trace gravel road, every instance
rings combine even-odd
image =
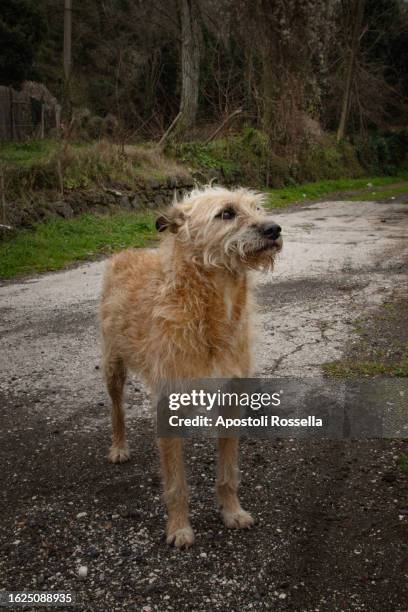
[[[407,549],[407,501],[403,478],[395,469],[403,441],[352,442],[242,441],[242,500],[258,521],[251,532],[228,532],[219,521],[213,498],[215,464],[212,443],[197,439],[185,444],[190,475],[192,523],[196,533],[196,546],[185,552],[166,548],[153,425],[146,394],[137,379],[128,381],[126,407],[132,461],[124,465],[109,465],[106,460],[110,431],[108,403],[100,373],[96,311],[104,262],[96,262],[66,271],[0,285],[0,452],[3,483],[0,496],[0,590],[73,590],[80,598],[77,610],[159,610],[236,611],[257,610],[402,612],[407,609],[406,571]],[[320,374],[322,364],[341,357],[349,342],[359,342],[352,322],[392,297],[394,288],[408,287],[408,203],[407,202],[323,202],[288,209],[276,215],[283,230],[285,246],[274,273],[256,278],[260,314],[256,362],[258,376],[312,376]],[[87,576],[78,576],[79,566],[87,566]]]

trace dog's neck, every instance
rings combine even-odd
[[[241,339],[247,336],[250,323],[251,302],[247,272],[233,273],[226,269],[205,266],[186,256],[181,247],[177,248],[177,241],[166,240],[166,244],[162,243],[159,252],[161,266],[160,290],[158,294],[157,311],[159,318],[166,321],[166,333],[177,345],[179,351],[191,357],[192,361],[199,358],[201,376],[226,375],[241,375],[249,369],[249,352],[243,356],[246,366],[240,369],[237,365],[236,353]],[[206,366],[202,366],[202,356],[205,352],[207,361]]]
[[[196,284],[198,280],[202,282],[203,291],[208,284],[213,288],[217,286],[221,294],[231,285],[246,283],[247,277],[247,270],[243,268],[239,270],[231,270],[225,267],[207,266],[199,257],[195,257],[190,253],[186,254],[182,246],[178,244],[174,236],[169,236],[161,243],[159,251],[163,268],[166,272],[165,277],[170,285],[187,287],[189,283]]]

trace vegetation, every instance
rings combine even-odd
[[[60,269],[75,262],[94,259],[127,247],[142,247],[156,238],[153,212],[137,213],[121,212],[104,216],[85,215],[70,220],[56,219],[37,224],[31,229],[15,232],[0,242],[0,279],[9,279],[38,272]],[[405,177],[376,177],[360,179],[347,179],[324,181],[279,189],[268,190],[267,207],[272,208],[280,208],[298,202],[315,199],[335,193],[343,199],[350,198],[364,199],[368,183],[374,186],[389,186],[387,193],[393,193],[393,183],[400,181]],[[326,364],[326,371],[334,375],[342,375],[350,365],[336,364]],[[370,364],[360,365],[360,373],[373,373],[376,366]],[[408,358],[401,366],[406,371],[408,364]],[[408,193],[408,182],[405,191]],[[361,190],[356,196],[356,190]]]
[[[35,59],[40,51],[41,44],[46,41],[47,31],[47,25],[43,7],[34,0],[0,0],[0,84],[13,85],[19,85],[23,80],[38,77],[34,67]]]
[[[402,377],[408,377],[408,302],[403,290],[397,290],[393,300],[385,302],[377,311],[370,316],[363,317],[355,323],[354,331],[359,337],[359,342],[351,344],[345,358],[338,361],[328,363],[324,365],[324,370],[327,375],[339,378],[360,378],[381,376]]]
[[[205,144],[200,142],[173,143],[167,147],[167,153],[180,161],[208,174],[217,172],[222,181],[229,182],[242,182],[259,187],[276,187],[291,186],[321,179],[355,178],[369,174],[376,175],[383,174],[396,175],[405,165],[405,158],[408,147],[408,129],[383,135],[373,134],[367,139],[362,140],[356,139],[355,143],[337,142],[327,134],[320,144],[310,144],[306,149],[300,148],[296,156],[283,153],[279,155],[273,151],[266,133],[246,125],[242,131],[227,138],[221,138]]]
[[[12,224],[7,214],[18,224],[47,214],[47,203],[60,201],[68,191],[81,190],[81,198],[104,188],[134,190],[147,179],[166,180],[170,177],[192,177],[203,183],[213,178],[227,185],[243,184],[268,191],[270,208],[346,190],[348,198],[395,197],[406,190],[408,136],[404,99],[408,92],[408,5],[400,0],[327,0],[242,0],[178,0],[147,2],[75,0],[0,0],[0,84],[18,89],[26,79],[38,79],[62,105],[62,121],[52,140],[0,144],[0,186],[1,224]],[[20,235],[5,236],[0,243],[3,277],[58,267],[92,254],[113,250],[121,243],[113,229],[122,227],[124,238],[145,239],[143,225],[132,234],[126,221],[137,217],[116,215],[104,218],[83,217],[69,221],[50,221]],[[41,87],[28,90],[43,101],[49,100]]]
[[[406,106],[402,103],[408,92],[408,7],[402,0],[329,0],[323,3],[319,0],[244,0],[212,2],[208,0],[157,0],[153,3],[112,0],[97,3],[93,0],[72,1],[72,11],[64,11],[64,2],[52,0],[0,0],[1,13],[0,84],[19,86],[22,80],[35,78],[45,84],[56,98],[64,103],[65,119],[71,120],[71,111],[80,109],[84,126],[94,138],[103,133],[119,140],[158,140],[173,122],[173,134],[181,140],[204,139],[234,111],[241,110],[232,123],[226,123],[225,133],[246,123],[264,132],[277,155],[308,146],[326,132],[336,133],[342,121],[342,136],[363,135],[372,130],[394,129],[406,124]],[[69,82],[65,80],[62,58],[64,27],[72,13],[72,44],[66,45],[67,61],[71,66]]]
[[[0,278],[8,279],[37,272],[43,272],[49,270],[57,270],[75,262],[94,259],[103,254],[108,254],[127,247],[143,247],[156,236],[153,215],[148,213],[140,214],[118,213],[110,216],[85,215],[71,220],[55,219],[38,225],[31,230],[24,230],[13,236],[0,242]]]
[[[397,463],[399,468],[403,473],[408,474],[408,454],[403,452],[399,455]]]
[[[408,377],[408,352],[402,361],[395,364],[386,364],[380,361],[349,361],[342,363],[333,363],[325,364],[324,370],[327,374],[336,378],[361,378],[381,376]]]
[[[36,163],[43,161],[56,151],[58,145],[57,141],[44,139],[42,140],[34,140],[19,142],[0,142],[0,162],[6,166],[31,166]]]
[[[406,173],[396,177],[368,177],[357,179],[344,179],[328,180],[305,184],[297,186],[268,191],[269,197],[268,203],[270,207],[275,208],[283,207],[289,204],[308,200],[319,199],[327,196],[338,195],[343,199],[360,201],[363,200],[376,200],[390,197],[401,194],[408,194],[408,175]],[[383,186],[388,186],[388,189],[373,191],[374,188]],[[398,187],[394,186],[397,181]]]
[[[365,200],[370,201],[378,201],[390,199],[394,199],[402,195],[408,195],[408,181],[404,181],[399,184],[395,185],[390,185],[390,188],[382,189],[378,189],[374,191],[370,189],[367,193],[363,193],[355,194],[347,198],[348,199],[356,201],[361,201]]]
[[[164,153],[155,145],[116,145],[107,141],[95,143],[74,142],[70,143],[48,140],[17,143],[1,143],[0,148],[0,160],[3,166],[5,198],[7,202],[18,200],[40,203],[48,198],[58,198],[63,190],[96,188],[101,186],[120,185],[133,190],[144,179],[154,178],[165,181],[167,177],[187,177],[191,174],[204,182],[216,177],[223,184],[244,184],[263,189],[265,185],[282,188],[270,199],[283,204],[308,198],[322,197],[339,190],[364,188],[370,183],[375,187],[395,183],[395,177],[363,178],[365,171],[358,161],[356,151],[351,145],[344,143],[327,147],[316,146],[310,151],[307,159],[301,156],[294,161],[274,154],[270,151],[265,133],[248,128],[233,137],[219,139],[207,144],[193,143],[171,144]],[[397,188],[404,192],[406,186],[402,185]],[[398,174],[402,180],[405,175],[402,171]],[[364,198],[371,199],[370,194],[365,194]]]
[[[137,182],[146,178],[157,178],[164,179],[170,176],[185,176],[188,172],[176,161],[166,157],[156,148],[150,148],[146,146],[129,146],[123,147],[104,141],[93,144],[87,143],[68,143],[52,141],[31,141],[24,143],[7,143],[0,145],[0,158],[2,162],[5,181],[5,195],[7,200],[33,198],[39,201],[43,191],[85,188],[120,183],[131,188],[135,186]]]

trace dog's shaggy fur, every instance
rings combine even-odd
[[[107,267],[100,310],[104,357],[104,371],[112,405],[113,441],[108,459],[113,462],[124,462],[130,457],[126,440],[122,399],[127,369],[139,373],[155,396],[162,381],[211,377],[249,377],[251,370],[251,320],[252,304],[248,270],[271,268],[276,254],[281,248],[280,228],[263,212],[263,196],[247,189],[228,190],[220,187],[195,190],[180,203],[175,202],[155,224],[163,236],[158,250],[127,250],[113,257]],[[158,442],[161,460],[165,499],[168,511],[167,542],[178,547],[191,545],[194,537],[188,518],[188,497],[180,439],[160,438]],[[238,441],[233,438],[219,439],[219,459],[217,485],[217,496],[225,524],[229,527],[244,528],[253,525],[253,518],[242,509],[237,495],[238,481]]]

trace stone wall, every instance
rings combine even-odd
[[[7,206],[7,223],[14,229],[29,227],[34,223],[57,217],[68,219],[81,214],[88,213],[104,214],[119,210],[136,211],[165,208],[172,202],[175,192],[180,195],[191,190],[195,186],[192,178],[169,177],[163,180],[149,179],[140,181],[135,189],[131,189],[125,186],[103,187],[99,189],[87,189],[67,190],[63,197],[56,200],[45,200],[45,194],[39,194],[37,201],[11,204]]]

